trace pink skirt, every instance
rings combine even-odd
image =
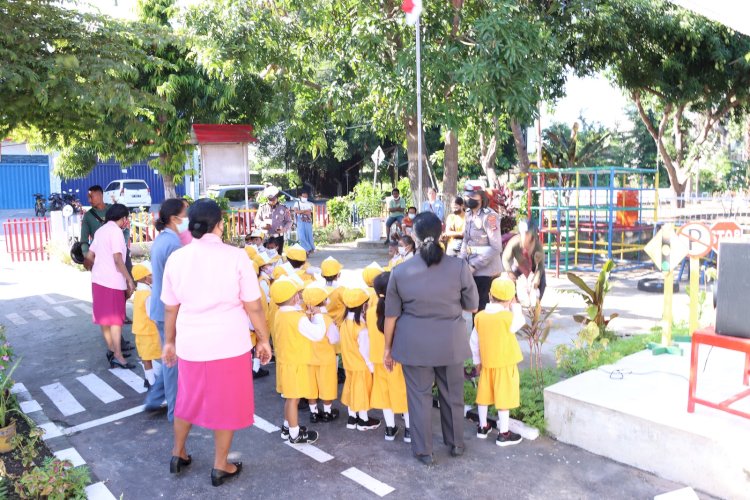
[[[126,306],[125,290],[112,289],[92,282],[93,310],[93,320],[94,324],[109,326],[117,325],[122,326],[124,322],[126,311],[125,304]]]
[[[254,421],[254,408],[251,352],[236,357],[210,361],[189,361],[178,358],[178,384],[174,416],[196,425],[213,430],[238,430],[252,425]]]

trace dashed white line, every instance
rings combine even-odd
[[[333,459],[334,457],[313,445],[309,444],[292,444],[287,441],[286,442],[287,445],[308,456],[320,463],[324,463]]]
[[[144,379],[137,375],[132,371],[128,369],[118,368],[109,369],[110,372],[124,382],[134,390],[139,393],[144,393],[148,390],[143,387]]]
[[[22,383],[15,383],[10,390],[11,394],[18,394],[23,393],[28,391],[24,384]]]
[[[86,461],[82,457],[75,448],[71,447],[66,449],[54,452],[54,455],[60,460],[66,460],[70,461],[73,467],[77,467],[81,465],[85,465]]]
[[[19,402],[19,406],[21,410],[26,414],[33,413],[31,412],[41,411],[42,409],[41,405],[35,400],[31,400],[29,401],[25,401]]]
[[[394,488],[376,479],[360,470],[355,467],[352,467],[341,472],[341,474],[350,479],[351,479],[375,494],[381,497],[383,497],[394,491]]]
[[[695,491],[690,487],[683,488],[655,496],[653,500],[698,500],[699,498]]]
[[[92,314],[92,307],[90,304],[82,303],[77,303],[72,306],[79,309],[85,313],[88,314]]]
[[[76,316],[76,314],[66,307],[61,305],[62,306],[55,306],[52,308],[56,311],[61,315],[65,317],[72,317]]]
[[[93,484],[86,487],[85,490],[88,500],[116,500],[116,497],[114,496],[103,482],[98,482]]]
[[[54,438],[63,435],[60,429],[57,425],[52,422],[48,422],[43,424],[39,425],[39,428],[43,429],[45,432],[42,439],[46,441],[46,440]]]
[[[268,433],[279,432],[281,429],[268,421],[254,414],[254,425],[260,429]]]
[[[122,395],[110,386],[95,374],[91,373],[77,378],[77,380],[83,384],[88,390],[104,403],[109,403],[118,400],[123,399]]]
[[[71,435],[78,432],[116,421],[126,417],[131,416],[143,412],[145,408],[144,404],[139,406],[111,415],[90,421],[74,426],[68,428],[62,429],[62,433],[66,435]]]
[[[54,383],[49,385],[43,386],[41,388],[64,416],[68,416],[85,411],[85,409],[63,385],[59,383]]]
[[[41,294],[40,297],[46,302],[51,305],[57,304],[56,303],[56,301],[52,298],[49,296],[45,294]]]
[[[27,321],[18,314],[16,313],[9,313],[11,314],[6,314],[6,318],[12,322],[16,325],[22,325],[27,324]]]
[[[38,319],[44,321],[50,320],[53,318],[45,312],[41,310],[35,309],[33,309],[28,311]]]

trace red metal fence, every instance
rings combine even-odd
[[[5,237],[6,247],[6,251],[11,257],[12,261],[31,261],[48,260],[49,256],[46,247],[50,237],[50,226],[49,219],[45,218],[29,218],[25,219],[16,219],[8,220],[3,222],[3,229]]]

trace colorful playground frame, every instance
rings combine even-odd
[[[658,186],[658,169],[607,166],[551,169],[532,169],[527,178],[527,212],[532,220],[537,223],[542,238],[547,247],[547,269],[552,268],[551,261],[554,253],[556,270],[580,269],[594,269],[604,261],[596,256],[619,261],[618,271],[651,264],[641,261],[643,247],[653,236],[658,218],[658,190],[651,186]],[[652,215],[649,221],[643,216],[648,213]]]

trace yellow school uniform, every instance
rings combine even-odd
[[[266,314],[267,322],[269,326],[271,340],[274,350],[276,350],[278,345],[276,331],[276,327],[275,318],[277,314],[279,307],[275,302],[271,301],[268,305],[268,309]]]
[[[332,291],[329,297],[329,300],[327,308],[329,316],[333,319],[336,325],[340,328],[345,316],[345,307],[342,300],[342,295],[344,288],[339,286]]]
[[[146,309],[146,301],[151,295],[151,289],[144,285],[139,284],[133,296],[133,306],[134,304],[132,331],[135,337],[136,348],[139,356],[143,361],[157,360],[161,358],[162,350],[157,325],[148,317]]]
[[[479,343],[479,348],[481,363],[481,371],[477,391],[476,404],[488,406],[494,404],[497,409],[507,410],[520,406],[520,380],[517,364],[523,360],[523,356],[517,340],[510,327],[513,321],[513,312],[505,310],[495,312],[481,311],[475,317],[475,326]]]
[[[327,334],[323,339],[317,342],[312,342],[312,355],[310,363],[310,387],[311,391],[307,397],[309,399],[321,399],[325,401],[331,401],[336,399],[338,395],[338,379],[336,353],[334,345],[330,343]],[[333,324],[332,318],[327,314],[323,314],[327,333]]]
[[[309,366],[312,356],[312,342],[298,331],[299,321],[306,316],[302,310],[279,310],[275,316],[276,354],[277,382],[277,391],[287,399],[306,398],[310,393],[310,379]]]
[[[266,294],[263,288],[261,286],[260,291],[261,296],[260,300],[264,315],[266,319],[268,326],[268,312],[269,306]],[[254,330],[250,330],[252,344],[254,347],[257,343],[257,336]]]
[[[408,413],[407,399],[404,375],[400,363],[395,362],[393,370],[389,372],[383,364],[385,342],[383,333],[377,328],[377,315],[375,306],[376,302],[371,299],[366,315],[366,322],[369,336],[370,360],[374,365],[373,383],[370,400],[371,408],[384,409],[390,409],[395,413]]]
[[[361,331],[366,329],[365,323],[358,324],[352,319],[345,319],[340,327],[341,343],[341,351],[344,368],[346,372],[346,380],[341,395],[341,402],[353,411],[366,411],[370,409],[370,397],[373,379],[368,367],[359,350],[358,336]]]

